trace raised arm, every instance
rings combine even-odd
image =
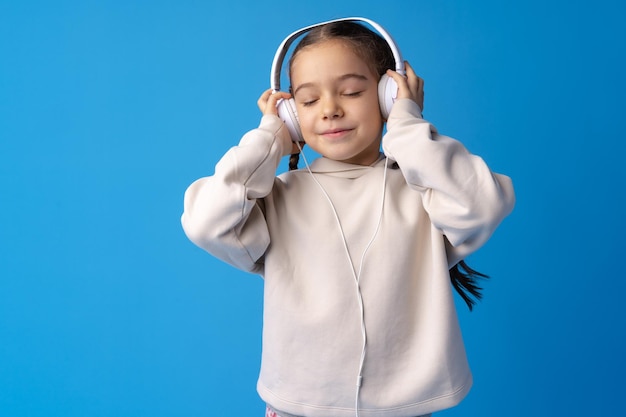
[[[394,105],[387,124],[388,132],[383,139],[383,149],[386,155],[397,162],[409,186],[422,194],[425,209],[428,213],[434,226],[441,230],[448,240],[452,265],[477,249],[486,242],[500,223],[512,210],[515,200],[512,182],[509,177],[492,172],[482,158],[472,154],[457,140],[438,134],[435,128],[421,117],[421,109],[417,102],[422,94],[423,83],[411,80],[412,70],[407,72],[408,82],[396,77],[399,85],[399,99]]]
[[[276,170],[282,156],[289,154],[292,149],[291,141],[284,125],[278,117],[270,111],[262,117],[259,127],[245,134],[238,145],[230,149],[221,159],[216,166],[214,175],[199,179],[190,185],[184,195],[184,210],[181,220],[184,231],[191,241],[218,258],[238,268],[257,273],[259,269],[257,262],[263,255],[269,244],[269,236],[262,210],[257,201],[270,193],[274,182]]]

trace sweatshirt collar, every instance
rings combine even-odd
[[[313,173],[322,173],[344,178],[357,178],[369,172],[372,168],[384,163],[385,155],[380,152],[378,159],[372,164],[367,166],[351,164],[333,160],[323,157],[318,158],[311,163],[310,168]]]

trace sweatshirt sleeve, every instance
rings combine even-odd
[[[422,119],[420,110],[416,103],[408,99],[401,99],[395,103],[387,123],[388,132],[383,139],[383,150],[388,157],[397,162],[409,186],[422,193],[424,206],[429,215],[434,226],[443,232],[449,242],[449,261],[452,266],[483,245],[490,237],[502,220],[512,211],[515,201],[513,186],[509,177],[491,172],[482,158],[472,154],[457,140],[438,134],[434,126]]]
[[[184,196],[184,209],[181,219],[183,230],[192,242],[216,257],[238,268],[252,272],[260,272],[261,266],[256,263],[263,256],[270,242],[268,230],[261,207],[257,204],[258,200],[269,195],[273,186],[277,167],[286,149],[291,149],[291,141],[284,125],[277,116],[267,115],[262,118],[259,127],[245,134],[238,145],[230,149],[216,165],[214,175],[196,180],[187,189]]]

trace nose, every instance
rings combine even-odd
[[[327,97],[322,100],[322,104],[321,108],[322,110],[322,115],[324,119],[335,119],[343,116],[343,111],[341,107],[339,102],[333,97]]]

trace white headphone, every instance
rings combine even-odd
[[[314,28],[331,23],[343,21],[360,21],[368,24],[375,29],[387,42],[392,52],[396,66],[395,71],[403,75],[406,73],[403,59],[400,52],[391,35],[375,22],[369,19],[358,17],[352,17],[333,20],[320,23],[305,27],[294,32],[284,39],[280,45],[275,55],[272,65],[270,82],[272,91],[276,92],[280,91],[280,74],[283,62],[290,46],[298,37]],[[278,114],[285,124],[294,142],[304,142],[299,123],[295,102],[293,98],[286,100],[280,100],[277,105],[278,109]],[[379,82],[378,89],[378,95],[382,117],[387,119],[391,110],[391,108],[397,97],[397,93],[398,87],[395,81],[384,73]]]

